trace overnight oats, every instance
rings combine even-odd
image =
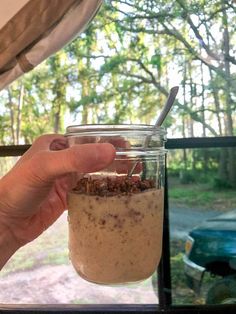
[[[162,244],[163,216],[163,202],[164,196],[163,183],[164,179],[163,175],[165,156],[164,150],[158,138],[159,147],[147,153],[138,151],[136,146],[132,153],[126,149],[123,154],[119,144],[116,158],[113,165],[99,173],[85,175],[78,181],[76,186],[69,195],[68,200],[69,244],[70,258],[74,267],[81,277],[89,281],[104,284],[119,284],[143,280],[151,276],[157,267],[161,256]],[[102,137],[102,142],[118,143],[117,137],[114,141],[114,129],[112,135]],[[130,177],[130,169],[136,163],[138,167]],[[134,142],[134,138],[128,137],[129,150]],[[124,131],[119,133],[119,140],[124,135]],[[99,128],[100,142],[102,130]],[[135,135],[135,143],[137,147],[137,135]],[[72,144],[81,143],[81,139]],[[127,135],[122,142],[127,142]],[[83,138],[82,142],[86,142],[82,132]],[[89,134],[89,141],[91,141],[91,134]],[[151,127],[146,126],[149,132]],[[139,134],[140,141],[143,135]],[[122,172],[119,167],[122,163]],[[99,137],[96,135],[96,143]],[[78,132],[75,137],[78,139]],[[155,141],[155,134],[152,135]],[[153,145],[158,143],[154,141]]]

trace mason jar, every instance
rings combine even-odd
[[[68,195],[69,248],[69,253],[71,261],[75,269],[81,277],[89,281],[102,284],[121,284],[141,281],[151,276],[156,269],[160,260],[162,245],[163,221],[164,179],[165,156],[166,152],[164,146],[166,135],[164,128],[155,128],[150,125],[77,125],[79,126],[68,126],[66,134],[69,146],[80,145],[87,143],[112,143],[116,150],[116,155],[112,164],[107,168],[95,173],[80,174],[76,187]]]

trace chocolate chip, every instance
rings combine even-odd
[[[106,224],[106,220],[102,219],[99,221],[99,224],[104,225]]]

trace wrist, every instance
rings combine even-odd
[[[7,191],[9,191],[4,183],[4,176],[0,181],[0,271],[6,263],[14,253],[18,250],[20,246],[11,230],[9,226],[11,225],[11,224],[7,216],[7,211],[8,213],[7,207],[4,201],[9,192]]]
[[[17,242],[10,230],[4,225],[0,223],[0,271],[14,253],[18,250],[20,246]]]

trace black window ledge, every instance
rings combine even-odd
[[[19,314],[25,313],[29,314],[46,313],[53,313],[62,314],[71,313],[69,314],[84,313],[88,314],[97,313],[101,314],[122,313],[120,314],[128,313],[163,314],[163,313],[170,314],[177,314],[184,313],[182,314],[213,313],[217,314],[224,313],[236,313],[236,306],[232,304],[216,305],[183,306],[184,305],[173,306],[167,307],[169,308],[162,309],[157,305],[94,305],[65,305],[67,304],[59,305],[31,305],[27,304],[17,305],[0,305],[0,313],[12,313]]]

